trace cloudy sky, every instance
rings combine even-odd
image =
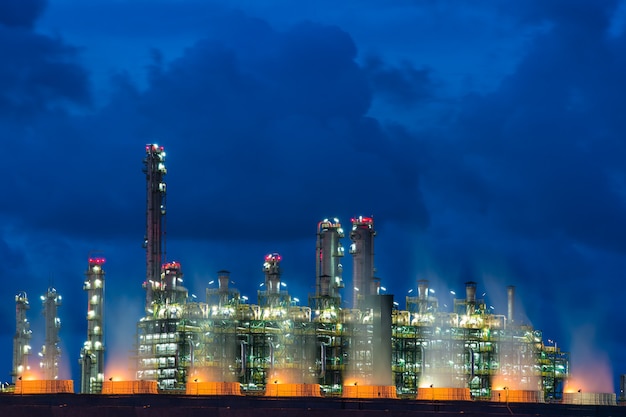
[[[44,335],[39,297],[52,285],[62,294],[63,374],[79,383],[78,353],[86,334],[86,296],[81,288],[89,254],[99,250],[107,259],[107,343],[110,356],[131,350],[134,325],[143,310],[145,188],[142,162],[147,142],[164,145],[168,154],[167,259],[182,262],[187,288],[200,297],[219,269],[229,269],[236,287],[255,301],[265,253],[282,253],[283,279],[291,295],[305,301],[314,288],[315,226],[324,217],[338,217],[348,230],[351,216],[371,215],[375,218],[377,276],[400,304],[418,279],[429,279],[443,309],[452,302],[451,290],[463,295],[465,281],[473,280],[497,313],[506,314],[506,285],[517,287],[517,319],[531,324],[572,354],[572,372],[580,374],[589,364],[606,376],[595,390],[616,392],[619,374],[626,373],[626,320],[621,302],[626,294],[626,140],[626,3],[618,1],[539,0],[519,2],[431,0],[376,0],[296,2],[288,0],[249,1],[245,0],[0,0],[0,136],[2,143],[3,202],[0,206],[0,258],[5,265],[0,340],[2,382],[10,379],[12,338],[15,331],[14,294],[28,292],[34,351],[39,351]],[[344,279],[350,288],[350,255],[346,256]]]

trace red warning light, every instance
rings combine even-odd
[[[361,216],[357,218],[352,218],[351,221],[354,224],[373,224],[373,218],[371,217],[363,217]]]
[[[179,270],[181,269],[181,265],[180,262],[174,261],[172,262],[166,263],[162,265],[162,269],[165,270],[173,270],[171,269]]]
[[[105,263],[105,258],[101,258],[101,257],[99,258],[89,258],[89,261],[88,261],[90,265],[101,265]]]
[[[267,262],[276,261],[281,261],[282,258],[280,254],[276,253],[272,253],[267,255],[266,255],[265,259]]]

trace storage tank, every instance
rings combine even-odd
[[[223,382],[201,381],[194,381],[186,383],[186,395],[242,395],[241,390],[241,384],[238,382]]]
[[[110,379],[103,382],[102,390],[102,394],[111,395],[123,395],[146,394],[158,394],[158,384],[156,380],[151,381],[145,380],[114,380]]]
[[[543,391],[539,390],[526,390],[504,389],[496,389],[491,391],[491,400],[495,402],[510,402],[533,403],[544,403],[544,396]]]
[[[416,397],[418,400],[443,401],[467,401],[471,400],[471,397],[469,388],[458,388],[436,387],[427,387],[425,388],[418,388]]]
[[[563,394],[563,403],[567,404],[580,405],[616,405],[616,393],[604,393],[584,392],[580,392],[567,392]]]
[[[395,386],[375,385],[360,385],[357,383],[353,383],[355,384],[343,385],[342,398],[364,398],[368,399],[375,398],[397,398]]]
[[[320,384],[283,383],[274,383],[266,385],[265,397],[321,397],[321,389]]]
[[[47,394],[70,393],[74,393],[73,380],[26,380],[18,379],[15,386],[14,394]]]

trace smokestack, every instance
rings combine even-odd
[[[469,303],[475,303],[476,301],[476,282],[475,282],[469,281],[471,282],[466,282],[466,302]]]
[[[426,280],[421,279],[423,280],[418,280],[418,299],[421,300],[426,300],[428,295],[428,288],[429,282],[430,281]]]
[[[218,287],[221,293],[222,292],[228,292],[228,288],[230,279],[230,272],[226,270],[221,270],[217,272],[218,276]]]
[[[508,313],[507,318],[510,325],[514,322],[514,307],[515,287],[513,286],[508,286],[507,288],[508,304]]]

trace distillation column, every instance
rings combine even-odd
[[[30,308],[27,296],[25,292],[21,292],[15,296],[16,306],[16,332],[13,341],[13,358],[12,381],[14,385],[22,375],[29,370],[28,360],[31,348],[29,344],[32,334],[29,323],[26,316],[26,311]]]
[[[352,229],[350,235],[351,243],[350,252],[353,256],[353,308],[357,309],[361,306],[361,302],[367,295],[376,295],[378,291],[377,286],[377,282],[374,276],[375,271],[374,264],[374,237],[376,233],[374,229],[373,218],[360,216],[352,219]]]
[[[161,283],[161,266],[165,258],[165,219],[166,209],[165,205],[166,191],[166,184],[163,179],[167,172],[165,165],[165,152],[163,147],[155,144],[148,144],[146,148],[146,155],[144,159],[144,172],[146,176],[146,235],[144,239],[144,246],[146,250],[146,279],[144,285],[146,292],[146,313],[150,314],[154,311],[152,305],[155,300],[155,291],[160,289]]]
[[[43,380],[54,380],[58,379],[58,373],[60,353],[59,342],[59,332],[61,325],[57,312],[58,308],[61,304],[61,297],[54,288],[49,288],[45,296],[40,296],[43,303],[45,320],[45,343],[40,354],[41,358],[40,367],[43,372]]]
[[[339,240],[345,236],[339,220],[335,218],[333,221],[326,219],[322,221],[318,224],[318,228],[316,250],[316,289],[313,307],[316,311],[331,307],[339,308],[341,305],[341,297],[339,290],[344,287],[342,276],[342,270],[341,259],[344,255],[344,248]]]
[[[87,340],[81,350],[79,362],[81,365],[81,393],[95,394],[101,393],[104,376],[104,346],[103,342],[104,316],[104,277],[105,273],[103,267],[106,259],[98,257],[99,258],[89,258],[88,263],[88,269],[85,274],[86,278],[83,288],[87,292],[88,302],[87,319],[88,325]]]

